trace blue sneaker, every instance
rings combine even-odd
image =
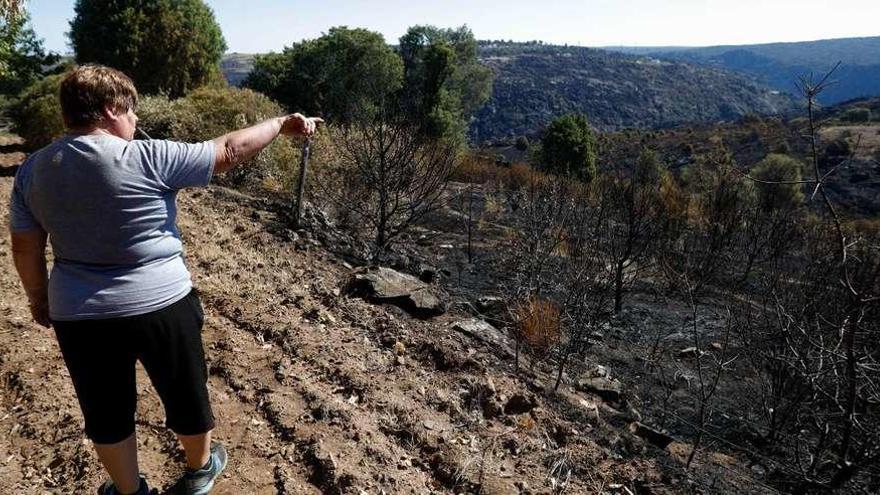
[[[209,459],[205,467],[195,471],[187,469],[182,477],[178,482],[176,488],[176,493],[183,495],[205,495],[209,493],[213,487],[216,480],[225,468],[227,463],[227,454],[223,445],[217,442],[212,442]]]
[[[97,495],[120,495],[120,492],[116,488],[112,481],[113,480],[107,480],[98,488]],[[132,495],[154,495],[159,493],[155,489],[151,491],[144,477],[140,475],[140,483],[138,491]]]

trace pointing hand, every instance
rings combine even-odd
[[[316,117],[306,117],[298,113],[284,116],[284,119],[280,133],[289,136],[302,136],[311,137],[316,131],[318,126],[324,123],[323,119]]]

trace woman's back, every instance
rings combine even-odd
[[[182,247],[176,225],[175,192],[184,187],[208,185],[215,160],[213,143],[187,144],[164,141],[129,141],[110,135],[71,136],[63,138],[32,155],[22,166],[16,178],[17,197],[13,197],[13,227],[24,230],[30,222],[40,226],[49,234],[55,257],[50,284],[50,311],[53,319],[109,318],[145,313],[184,297],[191,288],[190,278],[182,259]]]

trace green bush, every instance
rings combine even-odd
[[[853,108],[848,110],[842,115],[841,120],[854,123],[865,123],[871,121],[872,117],[871,109],[866,108]]]
[[[23,91],[19,98],[12,106],[10,112],[13,122],[13,131],[23,138],[28,149],[35,150],[47,145],[65,132],[59,101],[59,88],[63,75],[54,75],[43,78]]]
[[[597,170],[597,148],[596,139],[585,115],[575,114],[569,114],[556,119],[549,124],[542,137],[540,161],[546,170],[554,174],[573,177],[588,182],[596,176]]]
[[[263,94],[251,90],[231,88],[203,88],[193,91],[183,98],[171,100],[164,96],[144,97],[138,107],[139,126],[154,139],[169,139],[187,142],[197,142],[212,139],[226,133],[285,113],[281,106]],[[258,155],[227,173],[222,181],[235,185],[260,186],[288,190],[295,185],[300,155],[297,145],[291,139],[281,138],[276,140]]]
[[[803,184],[769,184],[765,182],[794,182],[802,180],[803,164],[797,160],[789,156],[781,154],[769,154],[751,170],[750,175],[761,181],[756,184],[758,192],[758,198],[763,209],[769,211],[788,209],[800,206],[804,201]]]

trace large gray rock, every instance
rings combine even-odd
[[[475,308],[481,318],[497,328],[503,328],[507,326],[507,323],[510,318],[507,302],[504,298],[496,296],[483,296],[476,300]]]
[[[393,304],[400,307],[412,315],[419,318],[429,318],[443,314],[446,310],[446,305],[441,299],[429,286],[412,276],[384,267],[363,267],[356,270],[347,284],[345,290],[347,294],[358,297],[362,297],[371,302],[383,304]]]
[[[676,439],[661,431],[638,422],[635,422],[630,425],[631,432],[645,439],[659,448],[664,449]]]
[[[583,379],[577,382],[577,388],[583,391],[595,394],[607,401],[615,402],[621,399],[622,391],[622,385],[618,380],[606,377],[595,377]]]
[[[468,319],[456,322],[452,325],[453,329],[500,350],[509,357],[514,357],[514,344],[510,338],[504,333],[485,321],[478,319]]]

